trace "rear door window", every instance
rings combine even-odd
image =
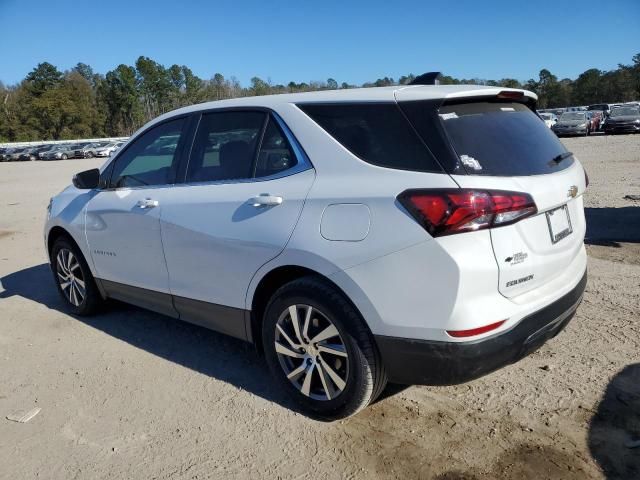
[[[241,111],[236,112],[219,112],[204,114],[200,122],[189,161],[187,172],[187,183],[247,179],[253,177],[254,160],[266,118],[266,114],[262,112]]]
[[[270,118],[261,143],[260,149],[256,163],[254,176],[258,178],[271,176],[285,171],[297,165],[297,160],[290,145],[282,131],[272,116]]]
[[[430,172],[443,172],[441,167],[420,139],[395,103],[374,104],[368,103],[351,104],[341,103],[339,104],[299,104],[298,107],[348,150],[363,161],[379,166],[396,169]]]
[[[574,160],[571,156],[559,161],[555,161],[566,149],[553,132],[525,105],[518,103],[486,102],[474,102],[441,106],[438,113],[445,132],[459,159],[468,174],[502,176],[526,176],[552,173],[566,169],[573,164]]]

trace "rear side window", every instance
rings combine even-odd
[[[187,170],[187,182],[201,182],[244,179],[253,177],[253,168],[260,137],[266,118],[266,114],[261,112],[217,112],[203,115],[201,119],[195,139]]]
[[[439,110],[439,117],[449,140],[467,173],[475,175],[522,176],[546,174],[566,169],[574,163],[573,157],[569,157],[559,162],[553,160],[567,151],[555,135],[527,106],[517,103],[485,102],[475,102],[443,106]]]
[[[269,121],[261,143],[255,169],[255,177],[267,177],[287,170],[293,167],[297,164],[297,160],[287,140],[275,120],[271,117]]]
[[[381,167],[428,172],[442,172],[442,169],[416,134],[409,123],[395,104],[344,104],[302,104],[297,106],[317,123],[336,140],[361,160]]]

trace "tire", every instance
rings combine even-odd
[[[61,159],[63,160],[67,160],[68,158],[69,157],[65,154],[62,154]]]
[[[87,158],[93,158],[94,156],[93,152],[89,151],[88,153],[87,151]]]
[[[74,315],[85,316],[95,313],[103,303],[102,299],[90,270],[81,252],[70,240],[64,237],[59,237],[54,243],[51,252],[51,268],[57,288],[68,310]]]
[[[304,277],[287,284],[278,289],[269,302],[265,311],[262,327],[262,337],[265,356],[270,370],[278,385],[301,406],[303,412],[325,420],[336,420],[353,415],[367,406],[382,392],[387,382],[386,374],[376,346],[371,334],[360,315],[343,294],[330,284],[316,277]],[[293,314],[298,318],[298,330],[294,329]],[[301,347],[296,349],[294,343]]]

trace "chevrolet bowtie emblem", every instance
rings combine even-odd
[[[568,193],[568,197],[575,198],[578,192],[578,190],[577,186],[573,185],[569,188]]]

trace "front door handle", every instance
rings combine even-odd
[[[275,196],[270,194],[261,194],[257,196],[250,199],[250,203],[255,207],[268,206],[276,206],[282,204],[283,198],[279,196]]]
[[[150,198],[145,198],[147,199],[142,199],[137,202],[137,206],[142,209],[148,209],[156,207],[159,205],[159,202]]]

